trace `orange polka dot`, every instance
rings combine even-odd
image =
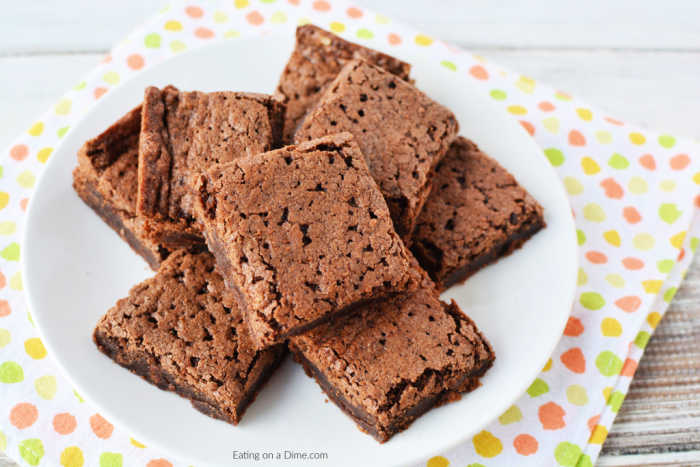
[[[185,8],[185,10],[186,14],[192,18],[201,18],[203,15],[203,9],[197,6],[189,6]]]
[[[23,210],[21,211],[26,211],[28,205],[29,199],[30,198],[23,198],[20,202],[20,208]]]
[[[670,163],[670,167],[674,170],[682,170],[686,168],[690,163],[690,157],[686,154],[679,154],[671,158]]]
[[[68,413],[60,413],[54,416],[52,423],[54,429],[58,434],[65,435],[72,433],[75,429],[77,425],[76,418],[72,415]]]
[[[208,39],[214,37],[214,32],[210,29],[204,27],[200,27],[195,30],[195,35],[200,38],[203,39]]]
[[[613,124],[614,125],[621,126],[625,124],[623,122],[618,120],[611,117],[605,117],[604,119],[609,123]]]
[[[92,430],[98,438],[104,439],[108,439],[112,434],[114,428],[112,424],[110,423],[99,414],[95,414],[90,417],[89,422]]]
[[[619,308],[628,313],[635,312],[641,306],[642,300],[637,296],[625,296],[615,301],[615,305]]]
[[[138,70],[144,67],[144,60],[142,56],[139,54],[132,54],[127,57],[127,63],[128,67],[134,70]]]
[[[469,73],[475,78],[481,80],[486,80],[490,77],[487,71],[483,66],[479,65],[475,65],[470,68]]]
[[[324,11],[322,12],[328,11],[331,9],[331,5],[326,1],[322,0],[316,0],[318,1],[314,1],[312,5],[314,10],[320,11]]]
[[[107,92],[107,89],[103,87],[96,87],[93,92],[94,98],[97,99],[99,98]]]
[[[298,6],[300,4],[300,0],[288,0],[288,3],[293,4],[291,5]]]
[[[654,157],[650,154],[643,154],[639,159],[639,163],[645,168],[649,170],[655,170],[656,168],[656,163]]]
[[[567,412],[560,406],[552,401],[541,406],[538,411],[539,420],[545,430],[555,430],[560,429],[566,426],[564,418]]]
[[[352,18],[361,18],[363,15],[363,11],[355,7],[351,7],[347,9],[347,15]]]
[[[160,458],[161,459],[155,459],[148,462],[146,467],[172,467],[172,463],[164,459]]]
[[[587,425],[590,431],[592,432],[596,425],[598,425],[598,423],[600,419],[600,415],[597,415],[592,417],[588,420]]]
[[[571,95],[565,92],[561,91],[556,91],[556,94],[562,98],[565,99],[569,100],[571,99]]]
[[[642,218],[639,212],[634,206],[628,206],[623,209],[623,216],[628,223],[633,224],[640,222]]]
[[[586,142],[585,138],[582,133],[577,130],[571,130],[569,133],[568,138],[569,144],[573,146],[583,146],[587,143]]]
[[[572,372],[580,374],[585,372],[585,367],[586,365],[585,358],[580,348],[572,348],[561,355],[560,359],[563,364]]]
[[[35,423],[38,417],[38,410],[33,404],[27,403],[19,403],[13,407],[10,413],[10,421],[12,425],[19,429],[23,429],[28,427]]]
[[[264,21],[264,19],[262,15],[257,11],[252,11],[246,15],[246,20],[252,25],[256,26],[261,25]]]
[[[546,101],[543,101],[538,104],[538,108],[543,111],[545,112],[549,112],[555,110],[555,106],[550,102]]]
[[[28,147],[23,144],[19,144],[14,146],[10,150],[10,157],[16,161],[20,161],[26,158],[29,152]]]
[[[390,33],[387,38],[390,45],[399,45],[402,41],[401,37],[398,35],[394,33]]]
[[[681,261],[684,258],[685,254],[685,249],[683,248],[682,247],[678,255],[677,260],[677,261]],[[697,196],[700,197],[700,195]]]
[[[521,455],[526,456],[536,453],[538,449],[538,443],[536,439],[532,436],[528,434],[520,434],[513,440],[513,445],[517,453]]]
[[[620,374],[623,376],[633,377],[638,365],[636,361],[631,359],[627,358],[624,363]]]
[[[4,288],[6,284],[6,278],[4,274],[0,271],[0,289]]]
[[[582,323],[578,318],[574,317],[569,317],[567,324],[564,331],[564,335],[571,337],[575,337],[581,335],[584,331],[584,327]]]
[[[696,197],[694,199],[694,203],[696,207],[700,207],[700,195],[696,195]]]
[[[639,270],[643,268],[645,263],[641,260],[637,258],[631,257],[627,257],[622,260],[622,263],[625,268],[629,270]]]
[[[110,63],[112,61],[112,57],[111,54],[107,54],[102,60],[102,63]]]
[[[607,178],[601,181],[600,185],[604,190],[605,194],[608,198],[615,199],[621,199],[624,195],[624,190],[620,184],[616,182],[613,178]]]
[[[595,251],[590,251],[585,254],[585,256],[591,263],[598,264],[604,264],[607,262],[607,258],[605,254],[601,252]]]
[[[4,300],[0,300],[0,317],[4,317],[10,315],[11,313],[11,308],[8,301]]]
[[[531,136],[534,136],[535,132],[535,128],[531,123],[527,121],[521,120],[520,123]]]

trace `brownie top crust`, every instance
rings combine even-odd
[[[387,202],[398,233],[404,238],[411,232],[415,219],[430,191],[430,181],[433,169],[446,152],[458,132],[458,124],[452,112],[434,101],[412,85],[377,67],[360,59],[349,62],[330,85],[317,105],[305,118],[295,137],[297,142],[347,130],[354,135],[366,159],[371,172]]]
[[[474,143],[460,136],[452,145],[448,153],[436,169],[432,191],[418,219],[413,236],[413,247],[423,267],[430,272],[435,280],[449,286],[445,281],[454,271],[488,255],[500,256],[499,249],[514,236],[531,235],[544,226],[543,209],[517,182],[514,177],[494,160],[482,152]]]
[[[405,290],[412,285],[409,274],[409,253],[393,229],[386,204],[368,172],[364,159],[351,135],[347,132],[241,159],[216,167],[200,177],[197,187],[198,196],[195,211],[204,229],[205,237],[229,286],[239,292],[247,310],[249,325],[259,342],[268,344],[358,302]]]
[[[305,113],[315,104],[323,90],[337,75],[345,64],[353,58],[362,58],[371,63],[382,68],[404,80],[409,81],[410,65],[393,57],[345,40],[330,32],[310,24],[297,27],[295,48],[281,76],[276,93],[282,97],[287,106],[284,130],[285,140],[291,142],[294,132]]]
[[[283,105],[271,96],[251,93],[219,92],[206,93],[197,91],[183,92],[172,86],[161,89],[149,87],[145,90],[139,148],[139,171],[138,212],[148,217],[190,225],[192,221],[191,194],[188,183],[191,176],[200,173],[216,164],[228,162],[236,158],[271,150],[280,144],[284,110]]]

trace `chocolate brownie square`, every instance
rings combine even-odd
[[[434,168],[446,152],[458,132],[458,124],[452,112],[432,100],[412,85],[381,69],[361,60],[353,60],[346,65],[337,77],[330,85],[317,105],[305,118],[295,137],[297,142],[317,138],[324,135],[345,131],[352,133],[360,146],[372,174],[387,202],[396,230],[403,239],[409,239],[416,219],[431,188],[431,177]]]
[[[145,259],[154,271],[170,252],[146,234],[143,220],[136,212],[138,145],[141,120],[141,107],[139,106],[128,113],[98,136],[86,142],[78,152],[78,164],[73,173],[73,186],[79,197],[101,217],[137,253]]]
[[[436,169],[432,191],[418,219],[412,239],[412,250],[421,264],[442,289],[464,280],[479,269],[512,252],[545,226],[542,207],[517,182],[513,176],[466,138],[459,137],[452,145],[448,153]]]
[[[368,62],[380,67],[404,80],[409,81],[410,65],[393,57],[345,40],[330,32],[310,24],[297,27],[295,48],[281,76],[276,93],[282,98],[287,107],[284,128],[284,137],[286,142],[291,142],[296,128],[305,114],[318,100],[325,87],[335,78],[345,64],[354,58],[362,58]]]
[[[152,238],[172,249],[205,243],[198,229],[193,225],[192,200],[189,183],[190,176],[200,173],[216,164],[228,162],[235,158],[270,150],[279,146],[283,122],[284,106],[275,99],[268,95],[230,92],[182,92],[170,85],[161,90],[155,87],[146,88],[144,97],[139,147],[137,211],[148,220],[146,225]]]
[[[262,351],[254,350],[248,331],[236,302],[227,294],[221,276],[216,273],[214,258],[207,252],[192,254],[180,250],[170,255],[154,277],[134,286],[127,297],[118,301],[97,324],[93,337],[98,349],[117,363],[162,389],[172,391],[189,400],[196,409],[209,416],[235,424],[239,422],[244,412],[285,354],[285,346],[276,346]]]
[[[349,133],[331,136],[265,153],[239,159],[212,169],[198,179],[195,210],[206,240],[229,287],[238,294],[254,339],[260,347],[268,346],[311,328],[339,313],[347,312],[364,303],[402,292],[414,286],[409,273],[409,253],[393,229],[386,204],[370,175],[361,152]]]
[[[493,350],[472,321],[459,308],[454,301],[449,304],[440,301],[432,284],[412,293],[365,306],[354,314],[337,319],[290,339],[289,346],[295,359],[303,365],[307,374],[315,378],[328,397],[363,430],[381,442],[385,442],[395,434],[406,429],[414,420],[434,406],[459,399],[462,394],[478,387],[480,378],[491,366],[495,357]]]

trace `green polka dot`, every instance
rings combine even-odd
[[[23,283],[22,279],[21,272],[16,272],[10,279],[9,283],[10,287],[12,290],[21,291],[23,290]]]
[[[7,440],[5,435],[0,429],[0,452],[5,452],[7,448]]]
[[[625,169],[630,165],[629,161],[625,157],[618,153],[614,153],[610,158],[608,162],[609,166],[615,169]]]
[[[613,391],[610,395],[607,401],[607,405],[609,405],[614,413],[618,412],[624,400],[625,396],[622,392],[618,391]]]
[[[105,452],[100,455],[99,462],[99,467],[122,467],[123,463],[123,458],[122,454],[118,453],[110,452]]]
[[[21,382],[24,380],[24,375],[22,367],[14,361],[8,361],[0,364],[0,383],[4,383],[9,384]]]
[[[161,44],[161,37],[159,34],[155,33],[151,33],[147,35],[146,35],[144,39],[144,45],[149,48],[159,48]]]
[[[369,30],[365,28],[360,28],[356,33],[357,37],[361,39],[366,39],[368,40],[373,38],[374,34]]]
[[[14,242],[4,248],[0,253],[0,257],[8,261],[18,261],[20,257],[20,248],[18,243]]]
[[[483,464],[479,463],[474,463],[467,465],[467,467],[486,467]]]
[[[558,133],[560,126],[559,120],[555,117],[549,117],[542,120],[542,123],[546,130],[554,134]]]
[[[674,137],[670,135],[660,135],[658,139],[659,144],[663,147],[667,149],[671,148],[675,145],[676,141],[675,137]]]
[[[567,387],[566,391],[567,399],[570,403],[578,406],[582,406],[587,404],[589,399],[588,398],[586,390],[583,386],[574,384]]]
[[[9,235],[15,232],[16,230],[16,226],[15,222],[9,221],[2,221],[4,222],[0,222],[0,235]]]
[[[73,391],[74,396],[77,398],[80,403],[84,403],[85,401],[75,389]]]
[[[599,223],[605,221],[606,215],[604,211],[600,205],[596,203],[590,203],[585,205],[583,209],[583,215],[586,220]]]
[[[692,252],[695,252],[697,248],[700,243],[700,238],[696,237],[692,237],[690,241],[690,248]]]
[[[646,346],[650,338],[650,334],[648,332],[644,331],[640,331],[635,338],[634,342],[636,346],[640,348],[640,349],[644,349]]]
[[[259,0],[263,3],[267,3],[270,4],[275,2],[277,0]]]
[[[27,170],[22,172],[17,178],[17,181],[20,186],[28,189],[33,187],[35,183],[36,178],[32,172]]]
[[[177,40],[173,40],[170,44],[170,48],[174,53],[180,52],[186,49],[186,44],[181,41]]]
[[[490,95],[493,99],[498,100],[504,100],[507,98],[507,94],[505,91],[498,89],[494,89],[490,91]]]
[[[38,466],[44,455],[44,447],[41,440],[36,438],[32,438],[21,441],[18,446],[20,455],[25,462],[32,466]]]
[[[0,178],[4,177],[3,176],[4,171],[3,166],[0,165]]]
[[[623,277],[618,274],[612,273],[605,276],[605,280],[612,286],[617,288],[621,288],[625,286],[625,281]]]
[[[669,274],[672,269],[675,263],[674,260],[668,259],[664,259],[666,260],[659,260],[657,263],[657,268],[661,274]]]
[[[605,305],[605,301],[600,293],[594,292],[583,292],[580,297],[580,301],[581,305],[590,310],[599,310]]]
[[[84,463],[84,456],[82,451],[79,447],[75,446],[71,446],[66,448],[61,452],[60,459],[60,464],[64,467],[83,467]]]
[[[563,181],[565,188],[570,195],[577,195],[583,193],[584,187],[576,178],[572,177],[565,177]]]
[[[35,327],[35,323],[34,322],[32,316],[30,312],[27,312],[27,318],[30,323],[33,326],[31,327]]]
[[[655,240],[653,236],[647,233],[641,233],[633,236],[633,243],[634,247],[642,251],[647,251],[652,249],[655,244]]]
[[[61,99],[56,105],[54,109],[55,113],[58,115],[66,115],[70,113],[72,105],[72,103],[70,99]]]
[[[6,329],[0,328],[0,349],[4,347],[10,343],[11,341],[11,336],[10,332]]]
[[[518,406],[513,405],[505,411],[498,419],[502,425],[506,425],[514,423],[520,421],[522,418],[522,413]]]
[[[564,162],[565,158],[563,153],[559,149],[553,148],[548,148],[543,151],[552,165],[556,167],[561,166]]]
[[[578,460],[582,453],[580,448],[576,445],[572,443],[568,442],[562,442],[557,445],[554,454],[556,460],[561,466],[568,467],[575,467]]]
[[[87,84],[86,81],[82,81],[78,83],[73,87],[74,90],[79,91],[85,88]]]
[[[663,191],[667,192],[671,192],[675,190],[676,188],[676,182],[673,180],[664,180],[659,183],[659,188]]]
[[[55,377],[51,375],[48,375],[37,378],[34,383],[34,386],[37,393],[42,399],[49,400],[53,399],[56,393],[57,389],[57,382]]]
[[[378,14],[375,17],[375,22],[378,24],[388,24],[390,21],[388,17],[384,15]]]
[[[57,134],[58,138],[62,138],[67,133],[70,128],[70,126],[66,126],[57,130]]]
[[[227,21],[228,17],[225,12],[221,11],[216,11],[213,16],[214,21],[217,23],[223,23]]]
[[[639,177],[632,177],[628,183],[628,188],[631,193],[639,195],[646,193],[648,189],[647,182],[643,178]]]
[[[663,203],[659,208],[658,214],[661,219],[668,224],[672,224],[682,215],[682,211],[677,208],[676,204],[670,203]]]
[[[536,378],[527,390],[528,395],[533,398],[545,394],[549,392],[549,387],[545,381],[539,378]]]
[[[580,285],[585,285],[588,281],[588,277],[583,268],[579,268],[577,280],[577,285],[582,286]]]
[[[103,75],[103,79],[107,84],[111,85],[115,85],[119,83],[120,79],[119,74],[113,71],[109,71],[111,72],[108,72]]]
[[[614,376],[619,374],[622,368],[623,363],[621,359],[611,351],[602,351],[598,356],[595,362],[596,366],[600,372],[604,376]]]
[[[665,291],[663,297],[666,302],[669,303],[671,302],[677,291],[677,287],[671,287]]]
[[[282,24],[286,22],[287,18],[286,14],[280,11],[273,13],[270,18],[270,22],[273,24]]]
[[[576,464],[576,467],[593,467],[593,464],[591,458],[586,454],[582,454]]]
[[[228,39],[232,38],[236,38],[240,37],[240,32],[236,30],[229,30],[224,33],[224,37]]]
[[[457,67],[453,62],[445,60],[443,60],[440,65],[449,70],[453,71],[457,71]]]
[[[584,232],[582,230],[578,229],[577,230],[577,241],[579,246],[583,245],[586,241],[586,236]]]
[[[611,133],[607,131],[601,130],[602,131],[597,131],[595,134],[597,141],[601,144],[607,144],[611,143],[613,139]]]

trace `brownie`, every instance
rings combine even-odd
[[[364,159],[351,135],[339,134],[261,154],[235,160],[212,169],[198,179],[195,211],[208,245],[228,286],[237,293],[255,341],[262,347],[280,342],[289,336],[303,332],[340,313],[349,311],[364,303],[402,292],[416,286],[410,277],[409,252],[393,229],[386,204],[369,173]]]
[[[452,112],[435,102],[411,84],[358,58],[348,63],[328,88],[317,105],[305,118],[295,136],[297,142],[347,130],[353,134],[367,160],[370,170],[388,204],[396,230],[403,239],[409,239],[416,219],[431,188],[431,179],[434,168],[447,151],[458,130],[458,124]]]
[[[479,269],[512,252],[545,226],[542,207],[517,182],[513,176],[466,138],[459,137],[452,145],[448,153],[436,169],[432,191],[418,219],[412,239],[412,250],[422,265],[442,289],[464,280]]]
[[[189,182],[191,175],[200,173],[216,164],[228,162],[237,157],[268,151],[280,145],[284,113],[284,106],[270,95],[228,92],[181,92],[171,85],[161,89],[149,86],[145,91],[140,131],[137,212],[148,219],[146,226],[152,238],[172,249],[205,243],[193,221],[191,205],[192,199]]]
[[[139,132],[141,123],[141,105],[128,113],[98,136],[86,142],[78,152],[78,164],[73,173],[73,187],[81,199],[90,207],[113,229],[155,270],[168,255],[170,251],[146,235],[143,219],[136,214],[137,172]]]
[[[405,429],[418,417],[434,406],[459,399],[463,393],[478,387],[480,378],[491,366],[495,357],[493,349],[471,320],[459,308],[453,300],[450,304],[440,301],[433,286],[424,286],[417,291],[367,306],[356,312],[317,327],[302,335],[292,337],[288,343],[295,359],[302,364],[307,374],[315,378],[328,397],[362,429],[381,442],[385,442],[395,434]]]
[[[330,32],[309,24],[297,27],[295,48],[281,76],[276,93],[281,97],[287,106],[284,128],[285,141],[290,142],[299,123],[308,110],[316,103],[325,87],[333,80],[348,61],[354,58],[362,58],[371,63],[382,68],[404,80],[409,81],[410,65],[393,57],[345,40]]]
[[[279,346],[260,351],[253,348],[248,331],[236,302],[226,291],[221,276],[216,273],[214,258],[207,252],[193,254],[180,250],[173,253],[163,263],[155,276],[133,287],[127,297],[121,300],[101,318],[92,336],[99,350],[117,363],[162,389],[172,391],[189,400],[196,409],[209,416],[235,424],[239,422],[244,412],[285,354],[285,347]]]

